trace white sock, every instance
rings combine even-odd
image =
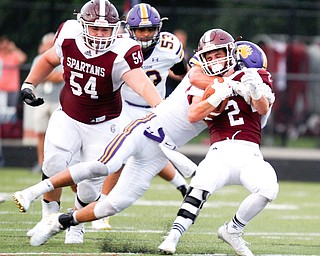
[[[41,201],[42,207],[42,218],[44,218],[50,214],[59,212],[60,208],[60,206],[58,202],[54,201],[49,202],[45,202],[44,200]]]
[[[42,181],[33,186],[30,187],[25,190],[26,194],[27,197],[32,201],[36,200],[38,197],[44,194],[53,190],[54,190],[54,188],[51,182],[47,179],[46,179]]]
[[[172,184],[177,188],[183,185],[188,186],[187,182],[186,181],[182,175],[176,170],[175,169],[175,174],[174,178],[169,182]]]

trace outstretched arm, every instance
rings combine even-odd
[[[144,71],[140,68],[135,68],[123,74],[122,78],[129,87],[130,87],[137,93],[144,98],[151,107],[154,107],[159,104],[162,100],[162,99],[159,93],[151,81],[147,76]]]

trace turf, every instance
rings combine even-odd
[[[129,255],[133,254],[146,255],[158,255],[157,247],[170,228],[182,199],[180,193],[170,184],[157,177],[153,181],[151,186],[144,196],[133,205],[117,215],[111,217],[112,231],[96,231],[92,229],[90,223],[86,224],[85,244],[79,245],[64,245],[64,233],[58,235],[39,247],[31,247],[25,234],[41,217],[40,200],[36,201],[25,214],[19,213],[11,197],[13,192],[34,184],[40,180],[40,174],[31,173],[25,169],[11,169],[0,169],[0,198],[7,200],[0,204],[0,255]],[[244,239],[253,244],[250,247],[255,255],[320,255],[320,216],[319,183],[280,182],[280,192],[276,201],[271,204],[247,226]],[[193,226],[183,235],[177,248],[176,255],[234,255],[233,251],[228,245],[217,238],[216,231],[225,221],[229,221],[233,216],[240,202],[248,193],[240,186],[230,186],[223,189],[210,197]],[[66,212],[73,204],[73,195],[70,188],[66,188],[63,193],[61,211]]]

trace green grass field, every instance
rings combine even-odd
[[[134,254],[145,255],[158,255],[157,248],[171,226],[182,199],[180,193],[170,184],[156,177],[147,193],[132,206],[115,216],[111,217],[112,231],[96,231],[91,228],[91,223],[86,224],[85,243],[80,245],[64,245],[64,233],[59,234],[40,247],[31,247],[25,233],[41,218],[40,200],[36,201],[25,214],[19,213],[11,197],[16,190],[20,190],[35,183],[40,180],[40,174],[34,174],[24,169],[6,169],[0,169],[0,197],[7,200],[0,204],[0,255],[130,255]],[[244,239],[252,243],[250,247],[255,255],[320,255],[320,218],[319,183],[280,182],[280,192],[278,198],[271,204],[247,226]],[[228,245],[217,238],[216,231],[225,221],[229,221],[233,216],[240,202],[248,194],[242,187],[232,186],[223,189],[209,199],[196,222],[181,239],[177,249],[176,255],[234,255],[233,251]],[[73,206],[73,195],[70,188],[65,188],[62,200],[62,212]]]

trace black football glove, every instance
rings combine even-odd
[[[27,104],[34,107],[38,106],[43,104],[44,102],[43,98],[36,98],[32,91],[32,89],[35,87],[31,84],[29,83],[25,83],[22,85],[21,92],[21,96],[23,101]]]

